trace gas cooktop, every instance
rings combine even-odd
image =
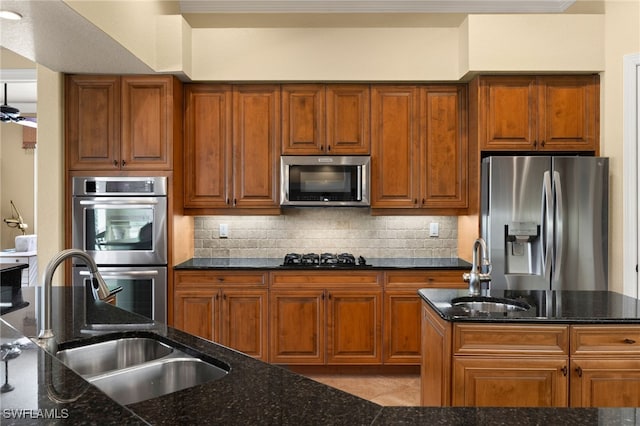
[[[365,257],[359,256],[356,261],[355,256],[349,253],[334,254],[332,253],[324,253],[320,254],[312,253],[301,254],[295,253],[290,253],[285,255],[282,267],[298,267],[321,268],[355,268],[370,267],[371,265],[367,264]]]

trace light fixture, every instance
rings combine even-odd
[[[16,12],[7,10],[0,10],[0,18],[10,20],[18,20],[22,19],[22,15]]]

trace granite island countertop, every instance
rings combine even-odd
[[[85,295],[66,287],[54,287],[54,331],[62,346],[80,342],[87,343],[104,338],[92,332],[91,324],[123,325],[125,331],[113,332],[115,336],[142,336],[153,333],[195,353],[214,358],[232,367],[224,378],[157,398],[125,406],[120,405],[59,362],[56,358],[23,336],[35,336],[35,292],[40,288],[25,288],[23,296],[30,304],[0,317],[1,343],[16,343],[21,349],[21,355],[9,361],[9,381],[15,390],[0,394],[3,424],[36,424],[58,422],[78,424],[150,424],[300,425],[386,425],[409,424],[511,424],[515,417],[520,425],[548,424],[579,425],[615,425],[636,420],[636,409],[556,409],[384,407],[311,380],[280,367],[262,362],[220,345],[143,318],[101,302],[88,302],[85,313],[70,308],[82,306]],[[133,331],[126,325],[137,324],[143,330]]]
[[[458,306],[452,306],[451,301],[455,298],[466,297],[470,295],[467,289],[420,289],[418,293],[425,302],[435,310],[441,318],[447,321],[456,322],[503,322],[526,323],[601,324],[640,324],[640,300],[612,291],[594,291],[490,290],[490,297],[498,299],[509,299],[524,303],[530,307],[525,310],[521,310],[505,312],[473,312]]]
[[[436,269],[471,270],[471,264],[463,259],[455,258],[366,258],[367,267],[355,266],[342,266],[336,267],[326,266],[315,267],[292,265],[283,266],[283,258],[193,258],[174,266],[175,270],[240,269],[293,270],[291,269],[310,270],[318,269],[329,270],[344,270],[355,269],[359,270],[400,269]]]

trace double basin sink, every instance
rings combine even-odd
[[[230,372],[230,367],[221,361],[213,360],[209,362],[189,354],[167,341],[161,341],[150,332],[147,336],[116,337],[103,341],[60,350],[55,354],[65,365],[94,385],[120,404],[126,405],[150,399],[185,389],[225,377]]]
[[[451,299],[451,306],[461,311],[467,316],[471,316],[497,314],[505,314],[528,311],[532,307],[527,303],[520,300],[511,299],[486,296],[464,296]]]

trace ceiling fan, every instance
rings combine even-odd
[[[4,123],[16,123],[21,125],[35,128],[37,127],[36,118],[32,117],[24,117],[20,115],[20,111],[16,108],[12,107],[7,104],[7,83],[4,83],[4,103],[0,107],[0,121]]]

